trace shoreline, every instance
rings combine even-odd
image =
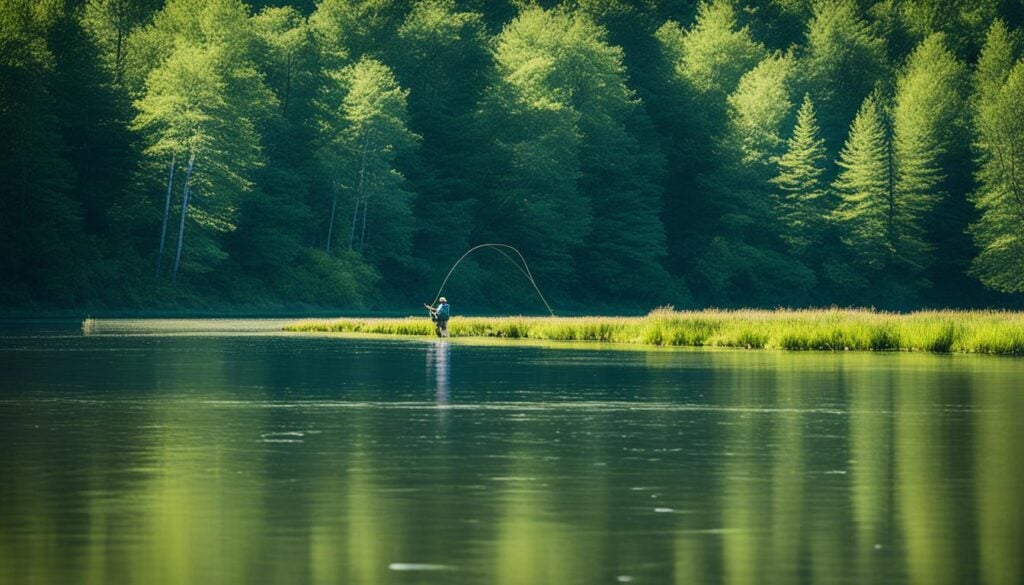
[[[1024,355],[1024,312],[994,311],[923,311],[911,313],[895,313],[850,309],[798,310],[676,311],[660,309],[641,317],[466,317],[456,316],[448,323],[452,338],[487,338],[574,342],[594,342],[661,347],[768,349],[795,351],[915,351],[937,353],[970,353],[1004,355]],[[390,318],[364,318],[343,317],[334,319],[304,319],[285,326],[284,331],[312,333],[348,333],[429,337],[434,335],[432,322],[422,317]]]

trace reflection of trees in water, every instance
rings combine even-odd
[[[851,462],[850,467],[851,492],[855,538],[854,543],[857,581],[865,583],[881,583],[888,572],[892,574],[891,566],[887,572],[889,552],[895,545],[892,517],[893,509],[892,459],[893,447],[893,393],[898,389],[894,371],[861,371],[843,372],[843,380],[849,399],[850,421],[849,425]]]
[[[658,368],[644,369],[644,384],[674,386],[682,397],[726,410],[450,411],[450,428],[439,435],[431,409],[366,407],[317,410],[210,406],[183,395],[111,407],[76,406],[76,415],[45,410],[1,413],[19,429],[56,420],[67,434],[68,468],[53,470],[41,430],[27,431],[0,455],[0,467],[18,472],[0,488],[0,518],[18,507],[22,533],[80,535],[80,541],[20,537],[12,530],[0,531],[0,566],[19,576],[32,569],[42,582],[241,582],[380,583],[397,581],[387,566],[393,562],[465,562],[457,577],[499,584],[554,582],[605,582],[651,561],[662,562],[651,571],[680,583],[822,582],[838,578],[868,583],[904,579],[914,583],[1020,583],[1022,576],[1024,466],[1019,465],[1024,397],[1006,371],[953,367],[930,356],[903,355],[819,357],[744,353],[714,355],[715,370],[694,395],[666,351]],[[270,402],[286,378],[255,359],[236,370],[193,364],[183,355],[150,365],[153,387],[201,379],[194,396],[238,398],[237,389],[220,395],[215,388],[229,379],[263,391],[246,399]],[[427,347],[425,380],[440,405],[450,400],[450,345],[443,342]],[[315,423],[332,429],[301,444],[258,445],[261,435]],[[386,365],[374,363],[346,373],[346,380],[367,380]],[[680,457],[645,463],[656,448],[684,448]],[[419,348],[411,352],[414,390],[422,393]],[[652,492],[629,492],[633,485],[658,486],[665,499],[648,499]],[[122,443],[122,450],[96,452],[97,447]],[[677,509],[678,514],[654,514],[660,505]],[[669,401],[671,392],[659,386],[658,400]]]
[[[999,379],[995,377],[981,376],[974,383],[971,394],[975,401],[974,428],[976,434],[974,444],[974,499],[977,516],[981,571],[981,582],[987,584],[1012,584],[1024,582],[1024,508],[1024,465],[1021,461],[1021,448],[1024,443],[1024,426],[1021,419],[1024,412],[1024,395],[1019,388],[998,388]]]
[[[771,508],[770,575],[777,583],[799,583],[801,562],[804,552],[806,521],[803,512],[807,479],[804,453],[805,441],[804,426],[806,422],[803,410],[808,402],[805,392],[815,391],[800,383],[790,383],[794,377],[792,364],[784,364],[777,369],[774,382],[775,406],[780,410],[773,417],[771,440],[773,444],[771,479]]]
[[[964,419],[949,412],[944,406],[954,399],[958,405],[971,399],[969,394],[958,395],[957,389],[971,386],[955,372],[920,372],[908,368],[896,375],[894,444],[897,514],[905,552],[906,575],[912,583],[935,585],[972,582],[977,579],[964,572],[975,568],[966,566],[964,561],[973,555],[973,542],[969,540],[973,527],[969,511],[970,494],[961,474],[966,473],[959,455],[970,442],[970,428],[963,423]]]

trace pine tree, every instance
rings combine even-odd
[[[703,177],[703,187],[714,210],[703,219],[712,230],[711,244],[699,255],[697,274],[719,301],[740,303],[736,290],[744,289],[744,296],[763,302],[802,302],[803,296],[817,282],[808,267],[797,256],[784,254],[778,238],[778,224],[773,216],[774,189],[770,181],[777,173],[777,162],[785,147],[784,133],[793,111],[792,86],[796,74],[793,57],[787,55],[769,56],[741,78],[736,89],[728,98],[729,114],[726,130],[716,143],[719,167]]]
[[[837,164],[841,170],[832,187],[840,199],[831,217],[840,226],[843,242],[850,247],[853,256],[862,264],[875,271],[885,269],[897,251],[897,203],[895,195],[891,147],[878,95],[874,93],[866,98],[851,127],[850,133]]]
[[[970,228],[980,252],[972,263],[971,272],[987,286],[1003,292],[1024,292],[1024,153],[1021,149],[1024,138],[1024,62],[1019,60],[998,92],[987,91],[986,99],[979,104],[977,119],[977,148],[980,155],[979,188],[974,197],[975,204],[983,216]]]
[[[1011,32],[1003,20],[996,20],[987,32],[986,39],[977,63],[973,79],[972,106],[974,110],[974,115],[978,116],[982,107],[996,99],[1003,87],[1018,58],[1020,51],[1020,36],[1017,31]]]
[[[805,96],[797,115],[797,121],[792,137],[788,140],[786,152],[778,161],[779,173],[771,180],[778,190],[778,213],[783,232],[782,237],[791,251],[797,254],[803,254],[821,244],[830,211],[828,188],[825,181],[827,156],[824,143],[817,123],[813,104],[809,96]]]
[[[824,0],[815,4],[813,16],[808,24],[807,38],[802,58],[801,70],[805,72],[805,92],[810,94],[816,105],[822,133],[830,152],[835,153],[842,143],[850,123],[864,98],[871,92],[885,69],[885,41],[875,35],[867,21],[862,16],[857,0]]]
[[[766,58],[767,50],[754,39],[750,30],[740,25],[733,3],[724,0],[699,3],[695,23],[687,30],[672,20],[661,26],[655,34],[660,47],[664,73],[669,76],[665,89],[670,91],[669,97],[659,96],[659,105],[673,108],[665,123],[670,134],[665,141],[669,164],[664,199],[664,219],[670,269],[690,281],[705,279],[709,271],[700,268],[702,258],[721,229],[722,203],[735,209],[734,185],[729,173],[731,162],[710,149],[709,145],[721,143],[729,124],[728,96],[735,92],[743,76]],[[708,195],[708,183],[729,178],[728,184],[719,185],[715,192],[729,196],[727,202]],[[727,288],[732,268],[717,270],[714,280]],[[720,302],[716,289],[714,302]]]
[[[962,272],[968,260],[969,242],[963,236],[967,222],[966,195],[969,190],[969,170],[957,168],[969,159],[966,125],[966,69],[945,46],[945,36],[935,33],[922,42],[910,57],[897,83],[892,115],[897,215],[900,237],[899,254],[904,261],[922,272],[938,262],[943,266],[938,272]]]
[[[594,284],[587,288],[617,295],[667,279],[660,260],[664,253],[664,233],[658,217],[660,204],[658,179],[662,165],[659,153],[638,142],[636,132],[638,103],[626,83],[621,50],[607,43],[605,31],[584,15],[534,8],[522,12],[499,36],[495,56],[498,81],[489,88],[483,110],[496,135],[507,165],[500,187],[494,191],[488,216],[496,224],[506,217],[508,236],[528,250],[552,285],[568,287],[576,276]],[[580,271],[573,275],[574,259]]]

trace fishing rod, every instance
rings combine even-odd
[[[488,248],[492,249],[500,254],[516,266],[519,271],[523,274],[533,287],[549,312],[551,316],[555,316],[555,313],[541,292],[528,265],[525,258],[520,251],[511,245],[499,243],[483,243],[475,246],[471,248],[460,257],[453,265],[445,277],[433,301],[429,306],[433,306],[441,296],[443,290],[449,279],[455,270],[464,259],[472,253],[483,248]],[[522,266],[505,251],[510,250],[515,253],[522,262]]]

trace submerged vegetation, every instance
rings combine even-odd
[[[1024,313],[991,311],[931,311],[903,314],[861,309],[801,310],[675,311],[671,309],[658,309],[643,317],[453,317],[449,324],[450,335],[457,337],[491,337],[561,341],[590,341],[663,346],[697,346],[799,350],[854,350],[923,351],[954,353],[1024,354]],[[427,318],[356,318],[305,320],[287,326],[286,330],[296,332],[326,332],[404,335],[433,335],[433,325]]]

